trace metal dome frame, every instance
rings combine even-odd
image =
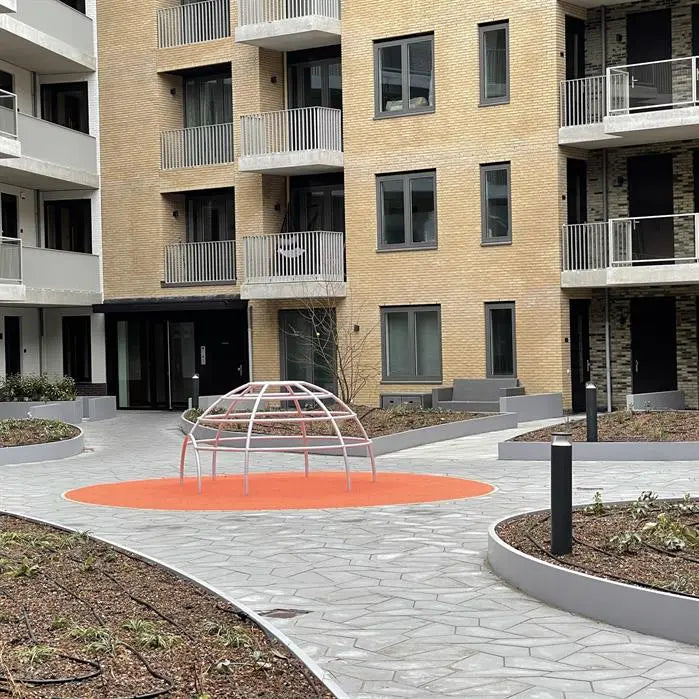
[[[248,480],[250,456],[257,452],[303,452],[305,477],[309,476],[309,454],[341,450],[344,462],[347,490],[352,490],[347,448],[365,447],[371,464],[372,480],[376,482],[376,468],[372,441],[368,436],[357,415],[349,406],[328,390],[304,381],[267,381],[247,383],[221,396],[201,414],[185,437],[182,445],[180,463],[180,483],[184,481],[185,464],[187,449],[191,443],[195,456],[198,494],[202,492],[202,474],[200,452],[212,452],[212,480],[216,479],[216,465],[218,452],[244,453],[244,495],[248,495]],[[254,424],[270,424],[275,423],[300,424],[301,435],[253,434]],[[316,422],[326,422],[332,426],[334,435],[308,435],[307,425]],[[338,422],[353,421],[359,429],[361,437],[343,436]],[[196,438],[198,427],[216,431],[215,437]],[[231,433],[224,428],[232,423],[245,426],[245,433]],[[267,402],[281,402],[281,409],[269,410]],[[250,410],[242,410],[237,406],[252,403]],[[274,445],[275,440],[285,440],[287,444]],[[334,405],[331,410],[323,401],[332,401]],[[293,409],[283,407],[286,402],[293,404]],[[222,407],[226,407],[225,412],[215,412]],[[297,438],[300,444],[293,444]],[[313,407],[306,407],[309,402]]]

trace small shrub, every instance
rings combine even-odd
[[[17,651],[17,656],[22,663],[32,666],[42,664],[52,659],[56,653],[55,649],[47,645],[35,644],[21,649]]]
[[[650,515],[651,511],[657,508],[657,503],[658,495],[652,491],[643,491],[636,501],[631,506],[631,514],[634,519],[638,519]]]
[[[74,380],[70,377],[52,378],[45,374],[37,375],[27,374],[23,375],[12,374],[0,379],[0,401],[4,402],[21,401],[53,401],[74,400],[77,394]]]
[[[7,566],[4,574],[13,578],[30,578],[38,575],[40,568],[38,564],[32,562],[27,558],[25,556],[21,562],[11,566]]]
[[[598,516],[603,514],[606,512],[606,508],[603,503],[602,494],[599,490],[595,494],[593,504],[588,506],[584,508],[583,513],[587,515],[594,515]]]
[[[639,549],[642,544],[642,539],[640,535],[635,532],[623,532],[611,538],[609,542],[616,550],[617,552],[629,554],[634,553]]]

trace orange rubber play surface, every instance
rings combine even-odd
[[[214,482],[208,477],[203,478],[203,493],[197,494],[195,478],[187,478],[183,485],[175,478],[120,482],[90,486],[70,491],[65,494],[66,499],[88,504],[157,510],[274,510],[316,509],[375,506],[397,504],[409,504],[478,497],[492,492],[494,487],[486,483],[451,477],[395,473],[379,473],[376,482],[372,482],[370,473],[358,472],[352,474],[352,489],[347,493],[344,472],[311,472],[308,478],[297,472],[250,473],[248,497],[243,495],[243,479],[241,475],[220,475]]]

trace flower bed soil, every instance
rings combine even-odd
[[[682,502],[651,501],[639,499],[640,505],[605,506],[598,503],[597,508],[575,509],[573,517],[573,548],[571,554],[553,557],[550,553],[550,518],[548,513],[529,514],[509,520],[497,528],[497,534],[512,547],[537,558],[592,575],[624,583],[639,585],[674,593],[699,597],[699,534],[696,529],[699,524],[699,505],[697,500],[686,500]]]
[[[0,514],[0,692],[19,697],[55,698],[116,697],[128,699],[162,696],[197,699],[221,699],[229,697],[262,697],[270,699],[303,699],[333,696],[281,643],[268,638],[263,631],[226,602],[159,567],[113,549],[82,534],[71,534]]]
[[[73,438],[80,434],[80,430],[74,426],[55,420],[30,418],[32,419],[6,419],[0,420],[0,447],[9,447],[24,446],[61,441]]]
[[[598,431],[599,441],[614,442],[699,442],[699,411],[664,411],[635,413],[630,411],[619,411],[608,414],[599,414],[598,419]],[[550,442],[552,432],[563,430],[572,430],[573,441],[582,442],[586,441],[587,420],[577,420],[540,429],[517,436],[510,441],[543,442]]]
[[[483,414],[432,409],[406,408],[381,409],[364,406],[352,406],[369,437],[377,437],[409,431],[421,428],[484,417]],[[301,435],[300,425],[296,423],[285,423],[263,424],[257,423],[254,430],[254,434]],[[307,424],[307,433],[311,435],[330,435],[335,433],[329,422],[312,422]],[[343,436],[361,436],[352,421],[340,421]],[[193,421],[204,411],[191,410],[184,414],[188,420]],[[230,431],[241,431],[241,424],[230,424]],[[219,423],[203,424],[217,428]]]

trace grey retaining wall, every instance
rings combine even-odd
[[[391,453],[405,449],[457,438],[513,428],[517,426],[517,414],[500,414],[490,416],[426,427],[400,433],[373,438],[374,452],[376,456]],[[274,446],[280,448],[293,445],[299,446],[299,439],[290,438],[288,443],[278,439],[268,441],[256,440],[256,446]],[[198,438],[214,438],[217,430],[204,427],[198,427],[194,435]],[[365,446],[348,449],[349,456],[360,457],[367,457]],[[182,416],[180,418],[180,426],[183,433],[189,433],[193,424]],[[327,450],[321,454],[334,455],[341,455],[341,450]],[[315,444],[323,444],[319,440]],[[329,440],[327,444],[334,443]]]
[[[692,461],[699,460],[699,442],[599,442],[595,443],[573,442],[573,459],[583,461]],[[551,443],[547,442],[504,441],[498,444],[498,460],[544,461],[550,460]]]
[[[627,629],[690,644],[699,644],[699,600],[600,578],[566,568],[535,558],[515,549],[500,539],[495,530],[502,521],[490,527],[488,543],[488,562],[496,574],[511,585],[536,598],[561,609]]]
[[[499,401],[500,413],[517,413],[519,422],[524,422],[543,419],[554,418],[563,416],[563,397],[561,393],[552,393],[548,394],[518,395],[501,397]]]
[[[16,464],[63,459],[80,454],[84,448],[84,437],[81,429],[80,434],[73,438],[67,440],[31,445],[0,448],[0,465]]]

